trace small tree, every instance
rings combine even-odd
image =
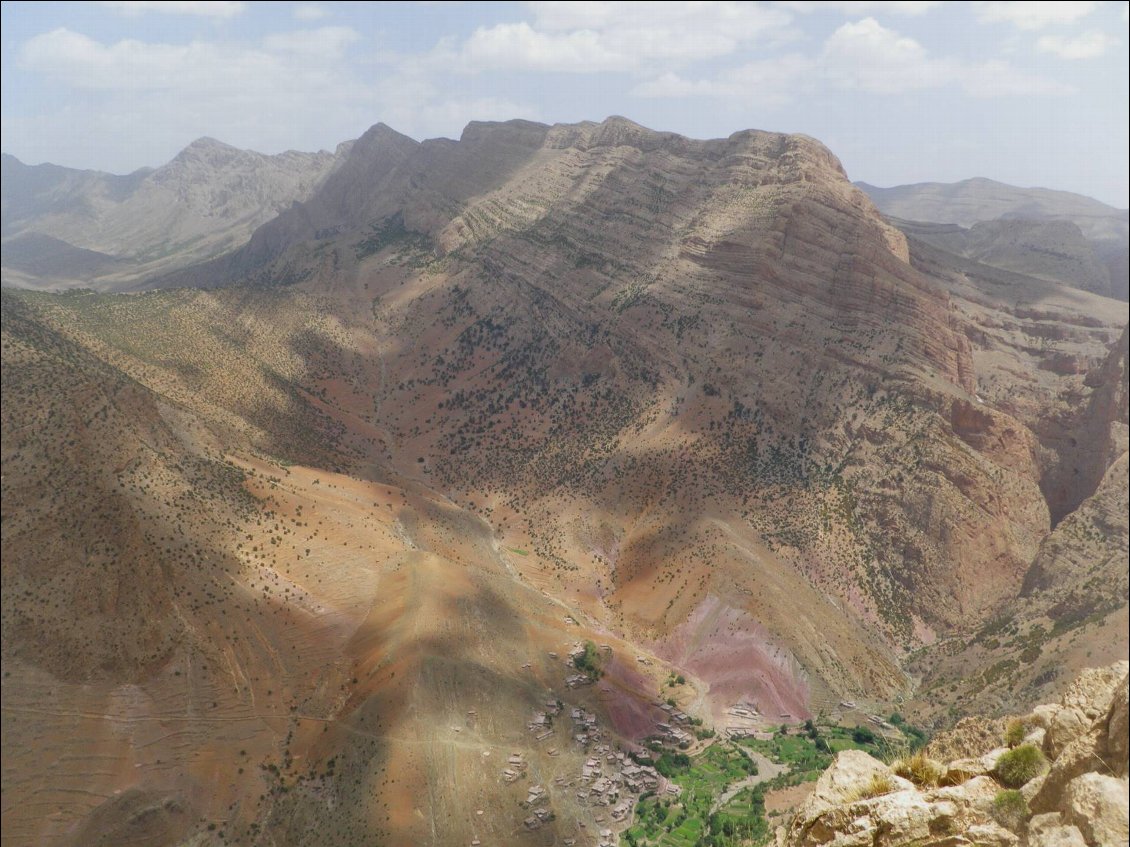
[[[875,734],[869,728],[862,726],[858,726],[853,729],[852,735],[853,741],[858,744],[873,744],[876,739]]]
[[[574,657],[574,666],[579,670],[594,678],[600,678],[603,674],[603,670],[601,666],[601,658],[598,647],[590,640],[585,642],[583,651]]]

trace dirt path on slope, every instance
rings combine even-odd
[[[710,814],[714,813],[740,792],[745,789],[770,780],[789,771],[790,766],[786,764],[778,764],[773,762],[765,756],[737,745],[739,749],[749,757],[756,765],[758,769],[758,773],[731,784],[716,800],[710,810]]]

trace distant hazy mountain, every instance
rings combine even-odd
[[[289,152],[271,156],[243,150],[203,137],[188,146],[166,165],[121,176],[94,171],[76,170],[49,164],[28,166],[8,154],[3,154],[0,229],[3,239],[3,283],[23,287],[89,287],[111,290],[148,275],[174,269],[228,252],[245,242],[253,230],[295,202],[306,199],[338,162],[338,154]],[[53,242],[65,258],[45,258],[44,247]]]
[[[1085,237],[1095,240],[1127,240],[1130,227],[1128,210],[1114,208],[1092,198],[1070,192],[1039,188],[1022,188],[982,178],[975,178],[953,183],[922,183],[882,188],[862,182],[855,183],[869,195],[881,212],[888,215],[911,220],[958,224],[967,228],[978,222],[1003,218],[1070,220],[1078,225]]]
[[[953,183],[924,183],[883,188],[857,182],[885,215],[902,221],[952,225],[946,228],[914,227],[913,235],[943,249],[997,267],[1060,282],[1119,299],[1127,300],[1127,252],[1130,241],[1130,213],[1078,194],[1041,188],[1022,188],[980,178]]]

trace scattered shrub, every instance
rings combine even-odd
[[[863,726],[859,726],[853,729],[852,735],[853,741],[858,744],[872,744],[876,742],[876,737],[873,731]]]
[[[1030,811],[1026,800],[1021,792],[1017,790],[1006,789],[999,792],[993,800],[991,808],[991,815],[1000,825],[1013,830],[1019,829],[1030,816]]]
[[[1022,744],[1001,755],[997,761],[995,771],[1000,782],[1011,788],[1019,788],[1043,772],[1047,763],[1042,751],[1032,744]]]

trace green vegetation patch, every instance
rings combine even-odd
[[[1031,815],[1026,799],[1019,790],[1006,789],[999,792],[994,799],[991,808],[991,814],[998,823],[1010,829],[1018,829]]]
[[[573,660],[575,667],[580,671],[594,678],[599,678],[603,675],[602,658],[598,649],[594,642],[590,640],[585,642],[583,652],[575,656]]]
[[[664,752],[656,762],[656,768],[682,789],[680,796],[661,795],[642,798],[636,812],[634,825],[623,834],[621,843],[635,847],[658,845],[665,847],[694,847],[699,844],[714,847],[736,847],[743,844],[763,844],[770,833],[764,814],[764,786],[754,786],[741,789],[723,803],[719,800],[735,783],[755,775],[758,769],[752,759],[732,743],[718,743],[692,757],[680,752]]]
[[[816,780],[832,762],[835,754],[843,750],[854,749],[862,750],[877,758],[888,758],[891,754],[891,745],[865,727],[849,728],[814,724],[801,735],[775,735],[771,740],[741,739],[740,744],[762,754],[776,763],[791,765],[790,772],[774,779],[770,784],[771,788],[786,787]]]
[[[431,246],[426,236],[407,229],[402,216],[399,212],[391,217],[371,226],[371,234],[356,244],[355,249],[356,258],[359,260],[375,254],[390,246],[399,246],[415,250],[425,250]]]
[[[1043,772],[1047,766],[1047,761],[1041,750],[1032,744],[1023,744],[1004,753],[998,758],[995,769],[997,776],[1003,784],[1012,788],[1019,788]]]

